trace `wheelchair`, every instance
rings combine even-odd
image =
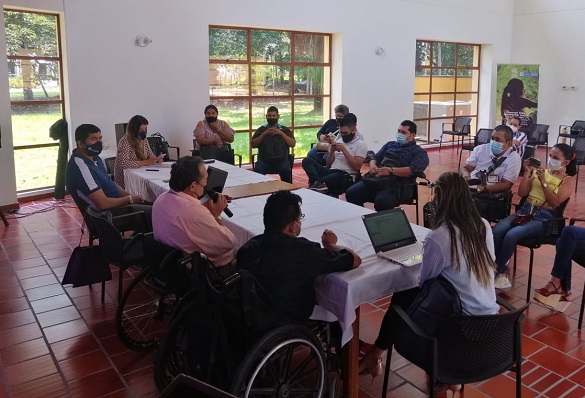
[[[170,247],[151,239],[144,247],[146,261],[123,293],[116,311],[115,322],[117,336],[124,345],[133,351],[148,351],[156,348],[175,310],[180,310],[183,296],[191,288],[189,272],[186,267],[191,261],[191,256],[186,256],[179,250]]]
[[[336,396],[337,384],[341,366],[340,348],[332,343],[329,325],[324,322],[313,322],[307,325],[287,321],[262,298],[262,289],[247,271],[240,271],[224,279],[213,280],[213,267],[204,256],[195,254],[192,258],[194,264],[192,270],[197,275],[194,285],[181,300],[181,309],[174,312],[155,354],[154,375],[155,384],[161,393],[181,372],[239,397],[271,396],[294,397],[304,396],[321,397],[327,390],[330,396]]]

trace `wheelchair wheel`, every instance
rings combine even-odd
[[[302,325],[285,325],[266,334],[249,350],[234,376],[231,389],[231,393],[239,397],[252,397],[269,396],[281,398],[306,397],[321,397],[323,393],[326,375],[325,360],[322,344],[310,329]]]
[[[116,316],[116,325],[117,335],[124,345],[133,350],[144,351],[155,349],[158,345],[160,339],[164,332],[178,297],[174,293],[160,289],[152,277],[150,269],[145,269],[135,278],[124,292],[117,309]]]
[[[171,382],[175,377],[181,373],[189,374],[184,357],[183,356],[186,350],[185,346],[186,342],[185,336],[186,332],[186,321],[192,310],[190,305],[184,305],[180,311],[176,311],[173,315],[171,321],[164,334],[156,351],[154,365],[154,376],[155,384],[159,392],[162,392]]]

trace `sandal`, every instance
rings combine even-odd
[[[539,289],[535,289],[536,292],[541,295],[545,297],[555,294],[562,295],[560,287],[556,286],[552,281],[548,281],[545,287]],[[551,290],[547,289],[548,285],[552,286],[554,290]]]

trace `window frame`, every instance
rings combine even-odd
[[[61,118],[65,118],[65,105],[63,77],[63,58],[61,28],[61,17],[59,13],[17,9],[8,7],[4,7],[2,12],[14,12],[41,15],[55,17],[56,21],[56,28],[57,50],[58,56],[54,57],[50,56],[11,55],[7,55],[7,61],[15,60],[44,61],[57,62],[59,66],[60,99],[38,100],[34,100],[10,101],[11,107],[29,106],[34,105],[59,105],[61,110]],[[49,143],[22,145],[13,145],[14,154],[16,155],[17,151],[44,148],[59,147],[59,142]],[[17,191],[18,194],[47,189],[54,188],[54,185],[51,186],[39,187]]]
[[[290,117],[291,121],[289,128],[293,131],[311,128],[319,129],[323,124],[295,124],[295,100],[311,98],[321,98],[323,104],[327,98],[331,104],[332,88],[331,80],[332,76],[332,43],[333,35],[329,33],[267,28],[257,28],[223,25],[209,25],[208,29],[225,29],[246,31],[246,55],[244,59],[218,59],[209,57],[209,66],[217,64],[246,65],[248,70],[247,82],[248,90],[247,95],[226,96],[210,94],[210,103],[221,101],[244,101],[248,107],[248,129],[233,129],[238,134],[248,133],[248,144],[253,134],[259,126],[253,126],[253,118],[254,102],[258,100],[271,99],[276,101],[289,100],[291,105]],[[284,32],[289,34],[290,40],[290,62],[279,62],[257,61],[252,60],[252,31]],[[289,67],[289,75],[290,95],[253,95],[253,82],[252,75],[254,66],[266,66]],[[309,62],[295,61],[295,49],[296,35],[318,35],[328,39],[326,51],[328,58],[328,62]],[[322,67],[324,74],[329,73],[329,77],[324,79],[324,91],[329,94],[295,94],[294,67]],[[249,145],[248,152],[249,160],[252,155],[252,149]],[[329,82],[325,88],[325,81]],[[331,111],[326,109],[327,114]]]
[[[428,91],[416,91],[416,83],[413,97],[422,96],[428,96],[427,107],[427,113],[426,117],[413,117],[414,123],[426,122],[427,126],[426,132],[427,134],[426,142],[422,139],[423,143],[432,143],[431,121],[436,120],[443,120],[446,122],[454,122],[456,117],[472,117],[472,131],[471,133],[474,137],[477,123],[479,104],[480,86],[481,44],[471,43],[438,41],[432,40],[416,40],[417,47],[420,43],[427,43],[430,49],[429,58],[429,65],[419,65],[419,60],[415,58],[415,80],[419,77],[424,77],[429,78]],[[435,46],[440,44],[450,44],[455,45],[454,52],[454,65],[434,65],[434,51]],[[433,95],[443,95],[452,96],[452,100],[450,99],[442,102],[447,102],[452,101],[453,115],[441,116],[432,116],[432,101]],[[456,110],[461,106],[457,104],[457,98],[461,95],[476,96],[475,109],[470,109],[469,114],[456,114]],[[477,72],[477,90],[458,90],[458,80],[469,77],[460,75],[460,71],[472,71],[470,76],[473,80],[473,74]],[[474,48],[473,58],[478,60],[471,66],[463,66],[459,65],[459,50],[461,46],[470,46]],[[435,80],[440,77],[448,77],[454,79],[454,90],[441,90],[433,91],[433,76]],[[439,74],[434,72],[448,69],[453,70],[453,75]],[[419,74],[418,71],[427,71],[423,74]],[[476,57],[475,48],[478,52]]]

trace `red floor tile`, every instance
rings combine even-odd
[[[72,398],[76,398],[99,397],[124,388],[124,384],[116,372],[112,369],[109,369],[78,379],[69,383]]]
[[[101,348],[94,336],[88,333],[83,335],[78,336],[51,344],[51,348],[57,361],[61,361],[93,351],[98,350]]]
[[[49,355],[45,355],[12,365],[6,367],[5,372],[8,382],[12,385],[17,385],[33,381],[37,379],[52,375],[57,373],[57,369],[51,356]]]
[[[61,377],[57,374],[53,374],[36,380],[11,387],[12,391],[12,398],[29,398],[33,397],[54,398],[67,397],[68,395],[66,387]]]
[[[110,369],[112,366],[106,354],[102,350],[97,350],[66,359],[58,363],[59,366],[66,380],[71,381],[96,373]]]
[[[45,341],[43,338],[40,338],[9,346],[1,350],[2,362],[4,366],[15,364],[49,354],[49,350]]]

